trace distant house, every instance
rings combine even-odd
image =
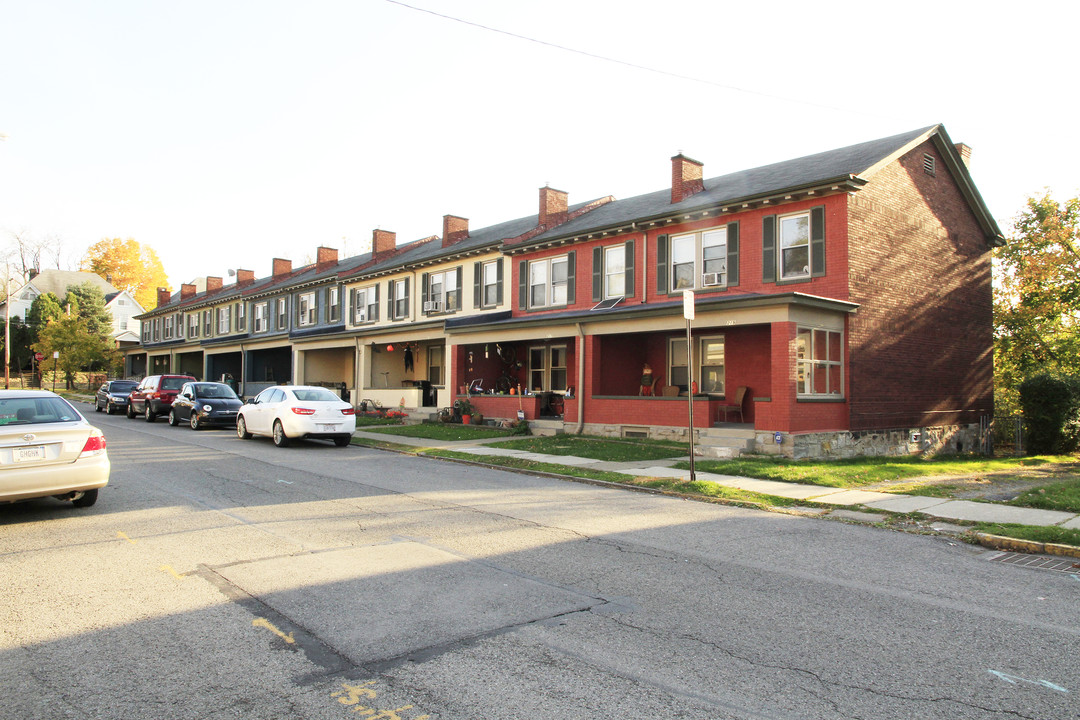
[[[78,271],[44,270],[32,276],[30,280],[11,293],[11,317],[26,321],[34,300],[42,294],[52,293],[63,301],[69,288],[88,283],[102,291],[106,301],[106,309],[113,318],[113,339],[119,349],[138,345],[140,322],[136,317],[146,311],[129,292],[119,290],[110,283],[93,273]],[[4,304],[0,304],[0,317],[6,316],[7,309]]]

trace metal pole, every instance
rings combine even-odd
[[[55,392],[56,378],[57,353],[54,353],[54,369],[53,374],[52,391]]]
[[[690,460],[690,482],[696,482],[695,463],[694,434],[694,415],[693,410],[694,394],[693,390],[694,382],[693,355],[691,337],[691,321],[688,317],[686,321],[687,341],[688,363],[688,419],[689,452]]]
[[[5,389],[10,389],[10,304],[11,300],[10,295],[10,267],[9,263],[5,262],[5,364],[4,362]]]

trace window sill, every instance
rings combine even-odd
[[[815,403],[843,403],[847,401],[843,396],[819,396],[797,395],[796,400],[798,402]]]

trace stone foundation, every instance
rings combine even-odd
[[[981,452],[979,424],[960,426],[943,426],[859,432],[836,432],[783,435],[781,444],[777,444],[773,433],[757,432],[755,446],[758,453],[784,456],[795,459],[830,459],[866,456],[926,456]]]

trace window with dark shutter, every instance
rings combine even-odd
[[[625,249],[625,281],[624,285],[625,291],[625,297],[634,297],[636,280],[635,275],[635,241],[631,239],[626,242]]]
[[[826,271],[825,238],[825,210],[823,206],[811,208],[811,264],[812,276],[817,277],[824,276]]]
[[[727,225],[727,285],[730,287],[739,285],[739,222],[732,222]]]
[[[602,286],[602,282],[604,274],[603,261],[603,248],[598,246],[593,248],[592,257],[592,301],[596,302],[601,300],[603,291]]]
[[[576,251],[570,251],[567,255],[567,277],[566,304],[573,305],[576,301]]]
[[[529,308],[528,301],[528,269],[526,260],[521,260],[519,263],[519,297],[518,302],[520,310],[525,310]]]
[[[776,215],[770,215],[763,218],[762,241],[762,280],[766,283],[776,283],[776,242],[775,237]]]
[[[659,235],[657,238],[657,268],[656,281],[658,293],[668,293],[668,235]]]

